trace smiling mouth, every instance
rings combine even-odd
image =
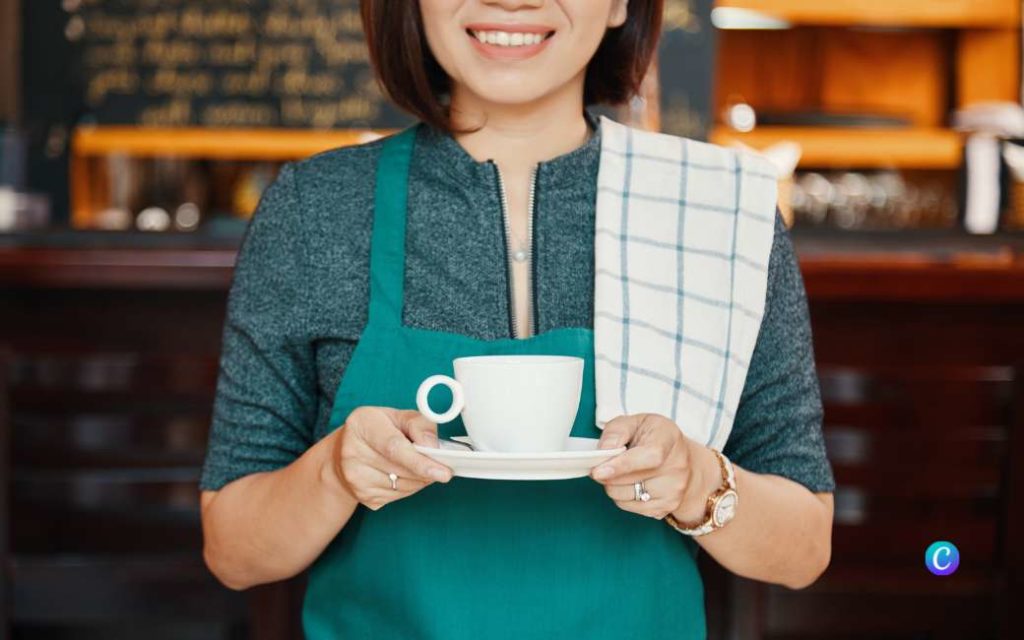
[[[495,30],[474,30],[467,28],[466,33],[480,42],[479,43],[511,48],[537,45],[553,36],[555,32],[554,30],[544,33],[522,32]]]

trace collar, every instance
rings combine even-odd
[[[449,134],[425,122],[419,122],[416,144],[425,161],[425,170],[438,177],[444,176],[461,184],[471,184],[478,180],[493,181],[493,174],[489,161],[477,161]],[[600,119],[584,108],[584,115],[593,133],[584,144],[571,151],[540,163],[539,173],[543,176],[546,189],[576,185],[584,176],[595,181],[600,158],[601,138]]]

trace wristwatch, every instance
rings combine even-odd
[[[738,502],[733,466],[726,456],[714,449],[710,449],[718,459],[722,474],[722,485],[708,497],[705,515],[702,521],[695,523],[680,523],[671,513],[665,516],[664,521],[681,534],[695,537],[705,535],[724,526],[734,518]]]

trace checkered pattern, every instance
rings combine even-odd
[[[596,212],[594,323],[597,427],[622,414],[657,413],[670,418],[692,439],[720,450],[728,439],[765,308],[768,262],[773,241],[777,192],[776,171],[769,161],[760,155],[690,139],[628,127],[601,116],[602,140]]]

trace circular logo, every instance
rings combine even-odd
[[[958,568],[960,559],[959,555],[959,551],[953,543],[946,541],[938,541],[931,544],[927,549],[925,553],[925,565],[930,572],[938,576],[945,576],[953,574]]]

